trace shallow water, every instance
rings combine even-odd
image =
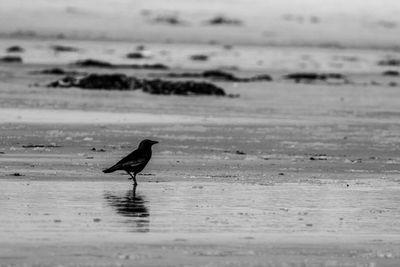
[[[344,184],[326,184],[322,185],[290,183],[267,186],[247,184],[182,182],[154,183],[140,183],[135,194],[127,182],[42,181],[0,180],[0,239],[6,241],[63,240],[89,238],[105,238],[111,240],[119,234],[126,236],[150,233],[161,234],[207,234],[212,238],[213,234],[247,235],[251,238],[264,234],[284,235],[293,234],[313,235],[317,234],[326,235],[333,233],[336,237],[345,236],[352,238],[367,236],[374,238],[389,236],[395,237],[400,232],[400,187],[387,184],[353,184],[349,187]]]

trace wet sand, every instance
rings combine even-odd
[[[353,82],[342,86],[324,83],[298,84],[279,79],[285,72],[281,70],[272,71],[274,82],[248,83],[215,82],[229,93],[240,94],[240,98],[157,96],[136,92],[119,92],[45,88],[45,84],[57,78],[49,75],[31,75],[32,71],[53,65],[0,65],[0,161],[0,266],[121,266],[125,265],[156,266],[398,266],[400,257],[399,160],[400,131],[398,101],[400,90],[387,84],[399,78],[384,77],[379,73],[346,73]],[[139,141],[145,137],[161,141],[155,148],[152,160],[140,178],[135,197],[126,174],[120,173],[105,175],[100,171],[134,149]],[[143,71],[112,70],[146,77],[155,72]],[[244,75],[258,71],[247,70],[237,72]],[[91,68],[90,72],[107,72]]]
[[[24,179],[2,179],[1,196],[2,217],[0,221],[1,231],[2,264],[9,263],[35,265],[46,265],[55,263],[70,266],[76,264],[110,266],[137,264],[141,266],[177,265],[186,264],[200,266],[211,264],[218,266],[244,265],[299,266],[395,266],[397,262],[400,224],[393,220],[399,216],[398,199],[399,185],[366,180],[348,188],[334,180],[320,185],[310,184],[286,183],[271,185],[213,182],[162,182],[158,183],[142,182],[134,194],[125,181],[36,181]]]

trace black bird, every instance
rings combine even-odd
[[[132,179],[135,187],[137,186],[136,175],[142,171],[145,167],[149,161],[152,155],[152,151],[151,149],[152,145],[157,144],[159,141],[154,141],[146,139],[146,140],[141,141],[137,149],[122,159],[113,166],[107,169],[103,170],[104,173],[109,173],[113,172],[117,170],[123,170],[127,172],[131,177],[130,179]]]

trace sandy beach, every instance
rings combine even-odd
[[[198,5],[198,12],[192,12],[193,2],[174,1],[179,10],[164,3],[137,1],[138,8],[131,15],[128,11],[133,4],[124,0],[115,1],[118,18],[109,11],[105,0],[96,6],[39,1],[51,11],[45,14],[33,4],[18,7],[21,0],[0,3],[13,12],[0,10],[0,22],[8,21],[14,28],[0,28],[0,266],[299,266],[352,266],[375,267],[400,265],[400,109],[400,58],[393,40],[397,38],[396,5],[376,13],[355,16],[343,6],[328,5],[333,11],[328,14],[324,9],[306,12],[314,1],[274,7],[262,14],[268,5],[261,1],[252,1],[252,7],[241,13],[249,4],[234,0],[230,11],[221,15],[213,11],[231,4],[224,1]],[[142,139],[157,140],[151,161],[138,177],[138,187],[134,190],[128,175],[122,171],[104,175],[102,171],[135,149]],[[19,18],[31,14],[41,15],[31,26]],[[364,2],[366,11],[375,6],[373,0]],[[348,24],[354,25],[345,32],[336,30]],[[264,24],[257,24],[263,18]]]
[[[0,260],[2,266],[320,266],[397,266],[399,257],[399,164],[398,149],[399,139],[398,87],[384,85],[394,79],[378,74],[349,73],[352,84],[336,85],[323,83],[299,84],[277,79],[271,82],[240,83],[218,82],[228,93],[239,94],[240,98],[163,96],[155,96],[135,91],[131,92],[46,88],[45,84],[58,78],[50,75],[31,75],[32,71],[47,68],[53,65],[8,64],[1,66],[1,172]],[[133,150],[141,138],[151,138],[161,141],[154,149],[154,158],[140,177],[135,196],[125,173],[105,175],[100,170]],[[154,72],[139,70],[137,75],[146,76]],[[274,71],[273,77],[281,77],[285,72]],[[238,74],[245,75],[256,71],[247,70]],[[92,72],[105,72],[94,68]]]

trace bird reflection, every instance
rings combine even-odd
[[[136,193],[136,189],[135,187],[131,190],[129,190],[121,194],[118,194],[114,192],[105,192],[104,197],[108,205],[109,205],[115,209],[116,213],[120,215],[129,219],[124,222],[125,223],[133,226],[133,231],[138,232],[148,232],[150,223],[149,218],[149,211],[146,206],[147,202],[144,197]]]

